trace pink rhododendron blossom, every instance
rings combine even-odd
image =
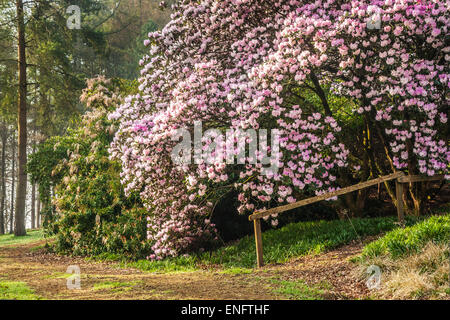
[[[110,150],[111,157],[123,162],[122,180],[126,191],[139,190],[149,211],[148,238],[153,242],[154,259],[177,255],[197,248],[201,243],[216,237],[215,226],[209,221],[214,205],[227,190],[238,190],[239,213],[247,213],[273,205],[294,202],[307,191],[318,195],[336,189],[339,170],[351,168],[358,172],[361,166],[349,166],[349,149],[338,139],[342,129],[334,113],[325,104],[323,109],[311,112],[306,101],[292,103],[293,88],[331,87],[330,92],[355,103],[355,116],[369,119],[386,141],[394,168],[398,170],[406,169],[416,160],[419,172],[426,174],[448,173],[450,153],[439,127],[448,121],[448,100],[449,76],[448,63],[450,52],[448,45],[449,5],[446,1],[427,1],[431,6],[424,6],[412,0],[367,1],[301,0],[212,0],[196,1],[184,0],[175,5],[172,19],[163,30],[148,34],[152,44],[150,55],[143,58],[140,82],[140,94],[131,97],[109,117],[120,120],[120,126]],[[267,166],[234,148],[233,155],[243,161],[225,165],[197,157],[197,163],[175,165],[170,154],[177,144],[176,133],[178,128],[193,132],[195,121],[201,121],[204,130],[217,129],[224,134],[226,130],[275,129],[280,131],[279,152],[272,151],[268,142],[266,155],[257,154],[259,160],[275,155],[280,169],[270,174],[262,174],[262,167]],[[380,28],[367,29],[367,21],[372,15],[367,8],[376,5]],[[202,150],[208,150],[214,139],[200,140]],[[215,155],[226,148],[227,140],[216,146]],[[419,42],[430,54],[416,48]],[[228,143],[237,141],[231,137]]]

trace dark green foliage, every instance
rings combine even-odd
[[[53,217],[54,209],[51,203],[51,189],[61,181],[64,175],[64,172],[55,172],[54,169],[60,162],[68,157],[67,153],[71,145],[76,142],[74,137],[68,136],[64,136],[60,137],[56,136],[49,139],[37,146],[37,151],[29,156],[27,164],[27,172],[30,174],[31,182],[38,184],[40,198],[42,206],[41,212],[43,219],[43,223],[44,227],[47,227]]]
[[[96,215],[91,212],[78,214],[73,212],[65,214],[61,219],[57,220],[58,231],[56,235],[56,241],[55,250],[58,252],[80,255],[120,254],[131,259],[140,258],[145,258],[150,249],[146,237],[146,226],[145,217],[146,211],[141,208],[126,209],[116,212],[104,213],[99,223],[96,223]]]

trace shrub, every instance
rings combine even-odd
[[[116,108],[122,101],[122,96],[129,94],[135,89],[133,83],[118,79],[108,80],[101,77],[89,81],[80,100],[86,104],[88,111],[77,126],[69,129],[67,135],[50,139],[41,145],[33,156],[29,169],[38,183],[46,179],[43,185],[54,188],[55,192],[48,210],[45,227],[48,232],[56,235],[55,250],[78,255],[86,255],[106,253],[115,253],[137,258],[145,257],[150,252],[146,232],[146,218],[147,212],[142,206],[138,194],[134,193],[125,196],[120,180],[120,163],[109,159],[108,148],[113,136],[115,128],[114,122],[107,119],[107,114]],[[50,179],[44,175],[49,174]]]
[[[181,0],[174,5],[173,20],[161,31],[150,33],[144,44],[152,47],[141,61],[140,93],[127,98],[124,104],[111,114],[110,119],[119,119],[120,127],[111,146],[112,158],[122,161],[122,181],[127,192],[138,191],[146,207],[154,213],[149,220],[149,235],[156,258],[178,255],[191,249],[193,243],[208,241],[215,228],[210,223],[210,216],[216,203],[231,190],[237,191],[238,211],[243,214],[334,190],[344,184],[336,177],[350,176],[365,180],[386,170],[408,170],[410,174],[434,175],[442,172],[448,178],[448,162],[450,154],[447,144],[448,96],[441,93],[448,89],[448,48],[446,39],[449,16],[445,0],[423,5],[415,0],[369,1],[365,0],[351,1],[260,0],[256,1],[212,0]],[[181,165],[172,161],[172,155],[179,151],[180,132],[183,139],[196,130],[194,124],[201,121],[203,130],[212,134],[199,142],[204,152],[193,165],[188,159]],[[250,129],[277,129],[279,148],[268,143],[253,154],[240,155],[247,148],[235,145],[238,140],[248,142],[257,136],[240,140],[237,133]],[[356,118],[344,139],[341,128],[346,125],[342,112]],[[227,165],[219,154],[239,159],[239,164]],[[415,206],[419,209],[422,192],[414,191]],[[236,135],[221,139],[227,129]],[[182,150],[185,157],[192,156],[191,150]],[[281,170],[265,170],[269,164]],[[358,145],[357,152],[350,151],[352,145]],[[374,18],[379,26],[372,26]]]

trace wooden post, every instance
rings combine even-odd
[[[402,183],[397,180],[396,181],[396,191],[397,203],[397,207],[398,219],[401,225],[405,224],[404,223],[404,217],[403,198],[403,183]]]
[[[260,219],[255,219],[254,222],[255,239],[256,245],[257,263],[257,267],[260,268],[264,265],[263,258],[262,238],[261,231],[261,224]]]

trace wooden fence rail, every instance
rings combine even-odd
[[[303,206],[314,203],[334,197],[352,192],[365,188],[392,180],[396,179],[396,195],[397,199],[402,199],[403,191],[403,184],[415,182],[440,180],[444,179],[444,176],[425,177],[417,176],[407,176],[402,172],[397,172],[392,174],[384,176],[368,181],[363,182],[352,186],[346,187],[336,191],[330,192],[314,197],[306,199],[293,203],[277,207],[262,211],[259,211],[249,216],[249,221],[253,221],[254,225],[255,241],[256,245],[257,263],[258,268],[263,266],[263,253],[261,227],[261,223],[260,219],[267,216],[280,213]],[[403,224],[404,220],[404,214],[403,201],[398,201],[397,210],[398,218],[400,223]]]

